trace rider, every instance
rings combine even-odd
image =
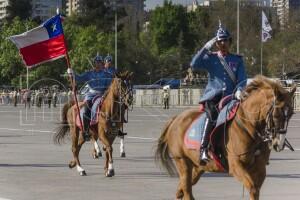
[[[201,141],[200,156],[200,161],[206,162],[209,160],[208,151],[209,137],[210,133],[215,126],[215,122],[218,116],[218,112],[216,107],[219,101],[225,96],[234,94],[235,98],[241,100],[241,92],[246,84],[246,74],[242,56],[230,53],[229,50],[232,40],[230,33],[222,27],[221,22],[214,38],[207,42],[203,48],[194,56],[190,65],[193,70],[205,69],[208,73],[208,83],[204,93],[199,102],[205,106],[205,121],[203,131],[203,136]],[[210,50],[214,45],[215,43],[219,51],[215,52],[211,52]]]
[[[89,130],[91,115],[91,110],[93,103],[93,99],[97,96],[102,96],[109,86],[112,80],[112,75],[104,70],[103,60],[102,56],[98,55],[94,58],[94,63],[93,70],[83,73],[79,75],[75,74],[75,80],[79,82],[86,82],[88,86],[89,90],[86,94],[84,99],[85,105],[83,115],[83,132],[84,140],[88,141],[90,136],[89,134]],[[68,67],[68,74],[73,75],[74,73],[72,69]]]
[[[112,64],[112,56],[108,54],[104,59],[104,65],[105,69],[107,72],[113,74],[111,75],[115,75],[117,71],[116,69]]]

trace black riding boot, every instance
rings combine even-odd
[[[90,139],[89,129],[90,127],[90,119],[91,113],[90,115],[90,110],[87,105],[84,109],[83,118],[83,138],[85,141],[89,141]]]
[[[201,141],[200,156],[200,161],[205,162],[207,162],[209,160],[208,149],[209,139],[210,133],[214,127],[213,124],[208,117],[206,117],[205,122],[204,128],[203,131],[203,136]]]

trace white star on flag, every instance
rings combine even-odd
[[[56,25],[57,24],[52,24],[52,26],[51,27],[53,32],[57,30]]]

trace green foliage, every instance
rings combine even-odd
[[[0,77],[0,84],[10,84],[10,82],[19,77],[16,77],[25,71],[24,65],[19,54],[17,49],[13,44],[8,38],[10,36],[18,34],[26,31],[27,28],[32,28],[36,26],[35,22],[29,21],[22,21],[17,17],[18,18],[14,18],[11,22],[6,21],[3,23],[0,38],[0,52],[1,50],[0,59],[0,72],[1,70]]]
[[[188,36],[188,21],[187,14],[184,7],[180,5],[173,5],[171,1],[165,1],[163,7],[159,7],[155,9],[151,16],[150,21],[150,32],[152,35],[152,47],[159,53],[161,53],[168,50],[169,48],[176,47],[178,44],[177,38],[179,37],[180,33],[183,33],[183,37]]]

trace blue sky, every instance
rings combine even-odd
[[[157,6],[158,5],[162,5],[164,1],[165,0],[146,0],[146,10],[151,9]],[[171,0],[175,3],[180,3],[185,5],[186,4],[191,4],[193,0]],[[203,0],[198,0],[198,2],[200,2]]]

